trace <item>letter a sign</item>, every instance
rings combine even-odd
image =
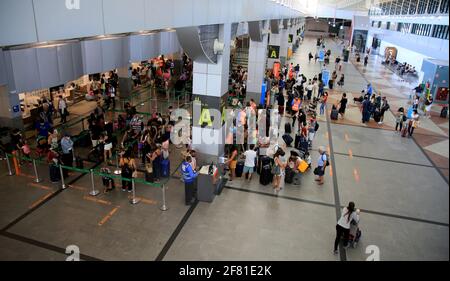
[[[280,47],[281,46],[277,46],[269,45],[268,48],[269,49],[268,56],[269,59],[279,59]]]

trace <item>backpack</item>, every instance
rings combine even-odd
[[[328,160],[324,161],[324,166],[326,167],[330,166],[329,155],[327,153],[323,153],[325,154],[322,154],[322,161],[323,159],[323,155],[325,155],[327,159]]]
[[[320,126],[318,122],[316,122],[314,130],[315,130],[316,133],[318,131]]]

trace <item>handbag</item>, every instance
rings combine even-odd
[[[132,174],[132,178],[138,178],[138,172],[135,170]]]
[[[319,175],[320,170],[319,169],[321,168],[317,167],[314,169],[314,175]]]

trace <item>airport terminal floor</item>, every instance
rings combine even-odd
[[[347,92],[349,103],[345,118],[331,121],[328,113],[319,118],[320,128],[313,143],[312,158],[315,166],[319,146],[326,147],[331,156],[331,166],[326,169],[324,186],[317,185],[312,172],[303,175],[300,186],[285,185],[278,194],[274,193],[271,185],[261,186],[257,174],[249,184],[243,177],[227,182],[221,194],[211,204],[199,202],[187,207],[184,201],[184,189],[179,168],[182,159],[181,150],[171,145],[171,177],[164,186],[167,211],[162,211],[162,188],[136,183],[136,197],[142,201],[135,205],[129,203],[129,194],[118,190],[95,197],[89,196],[92,178],[88,174],[74,173],[66,180],[67,188],[63,190],[48,179],[48,166],[39,164],[38,168],[43,180],[40,184],[34,182],[32,167],[24,168],[20,175],[8,176],[6,162],[0,162],[0,260],[44,260],[61,261],[66,259],[65,249],[72,244],[80,248],[82,260],[114,260],[171,261],[175,260],[304,261],[365,261],[374,248],[379,249],[381,260],[449,260],[449,136],[448,119],[439,119],[439,112],[433,112],[430,119],[424,119],[412,138],[403,138],[395,130],[395,113],[400,106],[407,108],[412,90],[416,85],[408,85],[382,65],[380,56],[372,55],[366,67],[352,56],[342,70],[346,77],[345,85],[329,91],[327,111],[340,100],[342,93]],[[333,247],[336,231],[336,222],[342,210],[352,200],[361,211],[360,218],[361,240],[356,248],[340,249],[339,254],[334,256]],[[359,106],[352,102],[369,83],[373,84],[375,92],[386,96],[391,106],[382,126],[376,123],[362,124]],[[320,62],[308,61],[308,53],[316,51],[316,38],[306,37],[291,59],[293,65],[300,64],[301,72],[309,79],[321,72]],[[327,38],[324,45],[333,52],[329,69],[334,70],[334,58],[342,51],[340,42]],[[105,164],[85,163],[85,168],[98,168]],[[94,177],[95,185],[100,189],[102,177]],[[286,122],[291,122],[291,117],[284,117],[281,126],[282,131]],[[148,90],[141,95],[152,95]]]

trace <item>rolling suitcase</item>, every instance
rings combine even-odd
[[[287,167],[285,171],[285,183],[288,184],[292,184],[294,179],[295,174],[294,170],[290,169],[292,168]]]
[[[298,148],[300,143],[301,137],[301,136],[296,134],[295,137],[295,143],[294,147],[297,148]]]
[[[238,162],[236,166],[236,172],[235,170],[236,177],[240,178],[241,176],[242,178],[244,167],[244,162]]]
[[[304,139],[306,138],[301,138],[300,140],[298,149],[303,152],[306,153],[309,151],[309,144],[308,140]]]
[[[271,172],[271,165],[266,165],[262,167],[262,169],[260,177],[260,184],[264,186],[265,186],[269,185],[272,181],[273,180],[273,176]]]
[[[331,112],[331,120],[338,120],[338,117],[339,113],[337,109],[333,109]]]
[[[61,180],[61,176],[59,168],[55,165],[54,166],[53,164],[49,166],[49,172],[50,180],[52,183],[56,183],[60,181]]]
[[[291,183],[295,186],[297,186],[301,185],[301,174],[299,173],[295,173],[295,175],[293,179],[293,183]]]
[[[292,128],[290,123],[286,123],[285,126],[285,134],[291,134],[292,132]]]
[[[271,163],[271,159],[269,157],[265,156],[261,156],[259,159],[258,164],[258,168],[257,172],[260,176],[262,170],[262,166],[263,167],[267,165],[270,165]]]
[[[165,159],[161,161],[161,176],[165,178],[171,177],[170,176],[170,161],[169,159]]]
[[[76,162],[75,160],[76,164],[76,168],[80,169],[84,169],[84,164],[83,160],[79,157],[76,157]]]
[[[290,147],[293,141],[293,138],[288,134],[286,134],[282,137],[287,146]]]
[[[329,84],[328,85],[330,90],[333,90],[334,85],[334,81],[333,80],[329,80]]]

